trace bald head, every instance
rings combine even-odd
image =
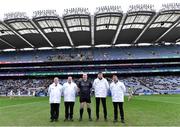
[[[54,83],[57,84],[59,83],[59,78],[57,77],[54,78]]]
[[[88,77],[86,73],[85,72],[82,76],[83,80],[86,81]]]

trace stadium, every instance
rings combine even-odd
[[[0,21],[0,126],[179,126],[180,124],[180,94],[180,3],[173,3],[169,0],[168,3],[161,3],[159,11],[155,8],[155,2],[151,4],[137,4],[131,5],[131,2],[124,4],[113,5],[99,6],[95,7],[94,11],[90,11],[88,4],[84,7],[63,8],[62,15],[53,9],[41,10],[33,11],[32,16],[28,16],[26,12],[10,12],[5,13],[2,21]],[[49,122],[49,100],[48,89],[49,85],[53,83],[53,78],[58,76],[61,85],[66,82],[68,76],[72,76],[75,83],[81,78],[84,73],[88,74],[89,80],[93,83],[99,72],[103,73],[109,84],[112,82],[112,75],[116,74],[125,85],[126,89],[124,106],[125,118],[125,124],[119,123],[113,123],[113,108],[111,94],[107,97],[108,121],[104,121],[101,117],[104,113],[100,110],[100,121],[95,121],[95,98],[92,94],[91,100],[92,114],[92,122],[88,121],[87,113],[84,113],[84,119],[80,123],[78,120],[80,103],[77,95],[74,110],[74,122],[64,122],[64,111],[63,96],[61,103],[59,121],[54,123]],[[132,100],[128,101],[128,89],[132,89],[133,93]],[[121,9],[126,5],[127,11]],[[113,4],[112,0],[108,2]]]

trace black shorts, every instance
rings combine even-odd
[[[80,97],[80,103],[84,102],[89,103],[91,103],[91,98],[89,97],[85,97],[87,98]]]

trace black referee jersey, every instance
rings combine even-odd
[[[92,88],[92,84],[89,80],[85,81],[83,80],[84,79],[80,80],[78,84],[78,88],[80,89],[80,93],[79,94],[80,98],[90,98],[91,88]]]

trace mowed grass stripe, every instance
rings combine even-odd
[[[12,112],[12,108],[2,115],[8,116],[10,115],[11,118],[12,119],[7,122],[10,123],[15,123],[16,121],[16,125],[48,125],[52,125],[52,123],[49,123],[49,106],[48,101],[46,102],[42,102],[42,104],[40,105],[36,103],[31,103],[28,107],[29,109],[25,108],[28,106],[24,105],[20,105],[19,104],[20,108],[16,107],[17,109],[14,111],[13,112],[17,112],[13,114],[10,114],[8,114]],[[64,123],[63,121],[64,117],[64,106],[62,103],[60,110],[60,125],[73,125],[78,122],[78,124],[83,126],[84,125],[92,125],[92,122],[89,122],[87,118],[87,114],[85,109],[84,119],[85,118],[83,122],[81,123],[80,124],[78,121],[79,115],[79,107],[78,98],[75,105],[75,112],[74,116],[75,122],[68,122]],[[103,125],[108,125],[108,121],[106,124],[102,119],[98,122],[98,124]],[[5,119],[4,124],[1,121],[1,125],[5,125],[6,123],[6,117],[2,118]],[[22,116],[24,113],[25,111],[27,115]],[[32,110],[33,109],[34,115],[31,112],[31,108]],[[27,122],[23,122],[27,120],[29,121]],[[112,122],[110,122],[110,125],[112,125]],[[93,100],[95,98],[92,98],[92,102]],[[10,125],[14,125],[12,124],[7,124]],[[32,108],[35,108],[36,106],[36,109],[34,109]],[[88,122],[85,124],[83,123]],[[93,115],[95,114],[94,112]],[[16,118],[19,117],[21,118]],[[55,124],[54,122],[53,124]]]
[[[15,107],[24,106],[30,105],[36,103],[41,103],[46,101],[39,101],[37,102],[32,102],[21,104],[16,104],[4,106],[0,107],[0,110],[3,110],[7,108]]]
[[[47,101],[47,99],[46,98],[32,97],[15,97],[11,99],[8,97],[0,97],[0,107],[9,106],[21,104],[23,104],[35,102],[43,101]]]
[[[179,105],[180,103],[180,96],[174,95],[169,95],[159,96],[159,98],[156,94],[156,96],[149,96],[151,97],[143,96],[137,96],[139,97],[135,96],[136,99],[141,100],[152,101],[166,103],[176,104]]]
[[[129,125],[138,125],[138,126],[142,125],[146,126],[147,125],[152,126],[150,125],[167,126],[178,125],[180,124],[179,117],[180,119],[180,115],[179,105],[173,104],[166,104],[161,102],[157,102],[142,100],[137,100],[133,99],[130,103],[127,104],[127,102],[125,108],[126,115],[126,119],[128,119],[129,123]]]
[[[123,126],[120,122],[116,124],[113,123],[113,108],[111,99],[109,96],[107,99],[108,118],[109,118],[108,122],[104,122],[103,118],[102,107],[100,109],[100,117],[101,115],[100,121],[96,122],[95,119],[95,98],[92,98],[92,115],[94,121],[90,122],[88,120],[87,110],[84,110],[84,118],[82,122],[78,122],[79,114],[79,99],[77,98],[74,109],[74,122],[63,122],[64,116],[64,105],[65,104],[61,103],[60,112],[60,118],[59,122],[55,123],[49,123],[49,105],[47,97],[39,98],[33,98],[35,97],[29,98],[23,98],[14,98],[15,102],[9,102],[9,98],[3,99],[0,98],[0,104],[2,99],[9,107],[7,106],[0,110],[0,125],[3,126],[15,126],[13,125],[20,126]],[[177,103],[179,103],[178,98],[179,100],[180,95],[174,96],[161,95],[157,96],[138,96],[134,97],[132,101],[124,103],[125,116],[126,124],[124,125],[133,126],[176,126],[180,125],[180,109],[178,104],[169,103],[161,102],[163,97],[166,101],[174,102],[171,100],[177,100]],[[20,104],[21,99],[24,104]],[[13,106],[16,102],[17,100],[17,105]],[[151,100],[157,100],[155,101],[149,101]],[[124,99],[127,100],[127,97]],[[62,100],[63,103],[63,97]],[[11,106],[12,103],[12,108]]]

